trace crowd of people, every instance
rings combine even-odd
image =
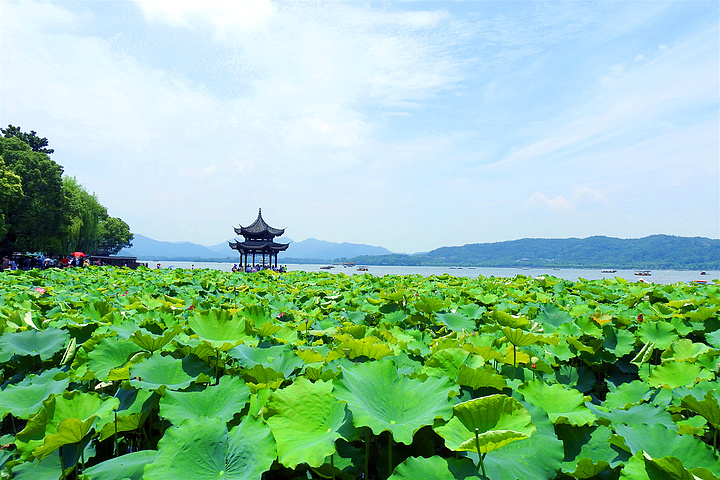
[[[51,257],[43,255],[17,255],[5,256],[0,264],[0,271],[5,270],[22,270],[56,268],[83,267],[91,265],[104,265],[100,259],[93,262],[86,256],[53,256]]]
[[[286,273],[286,267],[281,265],[280,267],[273,267],[270,265],[261,265],[257,264],[255,265],[247,265],[243,270],[247,273],[254,273],[258,272],[262,270],[271,270],[280,273]],[[234,272],[239,272],[243,271],[242,266],[236,265],[238,264],[233,264],[231,271]]]

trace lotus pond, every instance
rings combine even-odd
[[[3,478],[42,480],[63,478],[96,479],[422,479],[719,479],[720,382],[720,285],[650,285],[617,279],[568,281],[552,277],[481,278],[353,275],[297,272],[240,275],[214,270],[89,269],[0,272],[0,465]]]

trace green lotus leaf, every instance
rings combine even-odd
[[[349,415],[344,404],[338,401],[332,394],[332,384],[328,382],[321,382],[312,383],[304,377],[300,377],[288,387],[273,392],[266,405],[268,412],[267,420],[277,444],[278,460],[287,467],[294,468],[301,463],[305,463],[312,467],[320,467],[324,462],[325,458],[335,452],[335,440],[344,437],[340,431],[349,420]]]
[[[283,374],[287,379],[296,369],[301,368],[304,364],[303,360],[294,353],[292,348],[288,345],[279,345],[267,347],[252,347],[244,345],[239,345],[228,351],[229,356],[237,360],[240,366],[247,368],[252,368],[257,365],[261,364]]]
[[[164,331],[162,335],[145,334],[140,330],[135,331],[128,339],[143,349],[152,352],[158,351],[171,342],[184,328],[180,325],[175,325],[175,326]]]
[[[120,404],[112,421],[105,424],[100,431],[99,441],[103,441],[117,433],[134,430],[138,428],[145,422],[151,411],[157,411],[159,395],[151,391],[134,389],[128,390],[120,388],[115,396],[120,400]]]
[[[662,355],[662,359],[671,359],[677,361],[689,361],[697,359],[697,357],[709,351],[710,349],[707,345],[700,343],[694,343],[692,340],[685,338],[674,341],[671,345]]]
[[[653,458],[660,458],[670,456],[678,458],[687,469],[701,468],[707,469],[716,476],[720,475],[720,465],[717,461],[711,447],[694,437],[687,435],[680,435],[668,429],[662,425],[652,425],[642,424],[629,426],[624,424],[614,425],[615,432],[621,436],[626,446],[633,455],[639,452],[644,451]]]
[[[584,404],[584,399],[582,394],[576,390],[570,390],[559,384],[549,385],[537,380],[528,383],[520,388],[519,390],[527,401],[541,408],[547,412],[550,419],[554,424],[563,423],[568,423],[575,426],[586,425],[592,424],[596,418]]]
[[[143,480],[189,479],[198,480],[222,479],[229,480],[260,480],[264,472],[269,469],[276,457],[275,443],[269,427],[261,421],[246,415],[240,424],[228,432],[225,422],[219,418],[208,418],[188,419],[179,426],[168,429],[158,444],[156,459],[145,467]]]
[[[180,360],[169,356],[156,355],[130,367],[130,374],[132,378],[129,383],[134,387],[144,389],[157,389],[164,386],[172,390],[178,390],[189,386],[200,374],[211,375],[212,371],[208,365],[193,355],[189,355]]]
[[[618,329],[613,326],[608,324],[603,327],[604,336],[603,341],[603,346],[607,351],[611,352],[618,358],[628,354],[633,351],[636,338],[631,332],[625,329]]]
[[[126,454],[122,456],[110,459],[88,468],[83,471],[88,480],[142,480],[144,467],[155,460],[157,453],[155,450],[144,450]]]
[[[532,423],[530,413],[516,400],[501,394],[477,398],[455,405],[453,409],[453,416],[448,423],[434,429],[444,439],[446,445],[450,450],[459,451],[468,451],[485,454],[489,452],[500,448],[514,441],[526,439],[535,431],[535,427]]]
[[[424,382],[418,378],[413,379],[400,375],[390,358],[375,362],[370,362],[343,369],[341,377],[334,380],[335,394],[339,400],[346,402],[353,415],[353,423],[356,427],[367,426],[377,435],[384,431],[390,431],[396,441],[409,445],[415,432],[424,426],[433,424],[436,417],[447,419],[452,415],[452,404],[448,396],[453,387],[447,379],[430,377]]]
[[[493,368],[485,367],[472,368],[465,365],[461,365],[457,373],[456,382],[458,385],[467,386],[471,388],[476,389],[487,387],[493,388],[501,390],[507,387],[507,382],[506,378],[496,372]]]
[[[416,310],[425,314],[431,314],[439,311],[449,306],[449,302],[445,300],[433,297],[419,296],[416,300],[412,302],[413,308],[414,306]]]
[[[12,333],[6,333],[0,336],[0,363],[8,362],[14,355],[25,356],[39,356],[44,361],[52,358],[55,354],[63,349],[70,336],[69,332],[56,328],[51,327],[44,330],[28,330]]]
[[[437,480],[464,480],[481,479],[477,475],[475,466],[469,459],[446,459],[438,456],[434,456],[429,458],[417,457],[410,457],[396,467],[388,480],[415,480],[423,478]]]
[[[720,349],[720,329],[719,329],[712,332],[706,333],[705,336],[707,343],[717,349]]]
[[[647,381],[649,385],[654,387],[673,388],[685,386],[690,386],[704,379],[713,379],[714,373],[696,364],[687,362],[680,362],[670,361],[662,364],[652,369]]]
[[[41,461],[36,459],[31,462],[25,462],[12,467],[12,480],[57,480],[62,477],[63,473],[61,459],[58,449]],[[63,455],[63,461],[65,465],[71,465],[73,466],[65,469],[66,478],[70,478],[69,474],[73,471],[77,458],[67,458],[67,455]]]
[[[505,311],[498,309],[494,309],[491,314],[491,318],[500,325],[512,328],[521,328],[527,325],[528,321],[525,317],[521,316],[516,316],[509,313]]]
[[[461,348],[448,348],[437,351],[425,362],[422,371],[431,376],[439,377],[445,375],[451,379],[456,378],[459,370],[463,365],[473,368],[481,367],[485,363],[482,357],[473,354]]]
[[[57,449],[65,445],[79,443],[91,430],[96,418],[94,415],[83,421],[77,418],[66,418],[60,421],[57,427],[56,433],[47,435],[42,446],[36,448],[33,452],[34,456],[41,460]]]
[[[159,403],[161,416],[171,421],[174,425],[178,425],[188,418],[207,417],[218,417],[229,423],[234,415],[242,410],[249,400],[250,389],[240,377],[223,376],[218,385],[206,387],[203,391],[185,392],[166,391]]]
[[[639,380],[621,384],[616,387],[612,382],[607,382],[610,390],[603,405],[608,409],[617,408],[626,408],[630,406],[644,401],[649,399],[651,394],[650,387],[646,383]]]
[[[675,329],[671,324],[664,321],[644,321],[637,331],[639,338],[645,343],[650,342],[654,343],[656,348],[663,350],[669,347],[678,337],[677,333],[675,333]]]
[[[542,324],[545,332],[550,333],[554,332],[557,328],[566,323],[573,324],[573,318],[569,313],[558,306],[553,304],[544,304],[537,315],[534,319],[538,323]]]
[[[227,310],[211,310],[205,313],[198,313],[188,319],[188,324],[201,340],[207,342],[215,348],[225,351],[230,349],[243,342],[255,341],[257,339],[253,335],[249,335],[247,331],[247,327],[245,318],[235,315],[230,314]]]
[[[642,424],[647,424],[651,425],[656,424],[662,425],[671,430],[677,432],[679,428],[666,408],[643,403],[631,406],[627,409],[609,409],[602,407],[596,407],[592,404],[588,404],[590,409],[597,417],[607,419],[612,425],[621,424],[631,425]]]
[[[508,327],[503,327],[501,330],[507,339],[510,343],[517,347],[527,346],[535,343],[539,341],[541,337],[532,333],[524,331],[521,329],[515,329]]]
[[[17,384],[10,384],[4,390],[0,391],[0,421],[10,412],[15,418],[27,419],[41,409],[44,401],[51,395],[61,394],[69,386],[70,380],[66,374],[62,373],[60,369],[54,368],[45,371],[38,375],[27,377]]]
[[[340,342],[339,348],[348,358],[352,359],[363,356],[372,359],[378,360],[394,353],[390,346],[373,336],[367,337],[360,339],[356,339],[348,335],[337,335],[335,340]]]
[[[76,437],[82,429],[93,427],[100,428],[113,419],[113,412],[119,404],[119,400],[115,398],[108,398],[104,399],[97,393],[66,392],[61,396],[55,396],[44,402],[43,407],[35,416],[31,417],[23,430],[17,434],[15,443],[25,459],[30,453],[41,459],[45,457],[61,445],[64,440]],[[77,420],[66,424],[61,430],[59,426],[65,419],[72,419]],[[60,432],[60,437],[52,437]]]
[[[546,480],[555,479],[563,459],[563,444],[556,436],[554,427],[545,412],[529,403],[521,402],[531,415],[531,419],[536,431],[526,440],[513,442],[485,457],[484,463],[487,476],[493,480],[506,480],[529,479]],[[468,453],[471,458],[476,459],[478,454]],[[542,452],[541,456],[537,452]]]
[[[437,313],[436,318],[438,321],[448,327],[451,331],[472,331],[476,329],[476,324],[474,320],[462,314],[456,313]]]
[[[604,426],[590,427],[574,427],[567,424],[561,424],[556,426],[557,435],[563,442],[565,450],[565,460],[562,464],[561,470],[575,478],[592,478],[604,471],[613,468],[624,463],[630,455],[613,445],[609,441],[613,433],[609,428]]]
[[[115,337],[106,337],[101,339],[92,351],[88,353],[88,369],[93,372],[96,378],[102,381],[108,381],[108,375],[112,369],[123,367],[134,354],[143,350],[146,347],[139,346],[135,342]]]
[[[687,395],[682,399],[681,406],[699,414],[703,417],[716,429],[720,429],[720,393],[714,389],[706,392],[704,399],[700,401],[691,395]]]

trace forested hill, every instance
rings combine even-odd
[[[350,259],[356,263],[375,265],[439,265],[505,267],[526,267],[645,269],[720,269],[720,240],[698,237],[683,237],[664,235],[654,235],[635,239],[624,239],[601,236],[595,236],[582,239],[575,238],[559,239],[524,239],[492,243],[470,244],[459,246],[439,248],[423,254],[401,255],[362,256]]]

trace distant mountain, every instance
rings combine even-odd
[[[526,267],[648,269],[720,269],[720,240],[701,237],[681,237],[666,235],[654,235],[643,238],[624,239],[601,236],[595,236],[582,239],[577,238],[555,239],[523,239],[493,243],[470,244],[451,247],[442,247],[423,254],[408,255],[362,256],[350,259],[356,263],[375,265],[440,265],[499,267],[521,266]]]
[[[158,241],[135,233],[133,241],[133,247],[121,250],[118,255],[135,256],[142,260],[213,261],[235,261],[239,258],[237,252],[231,250],[227,242],[211,246],[204,246],[188,242],[176,242]],[[313,239],[296,242],[286,237],[279,237],[276,241],[290,244],[288,250],[279,254],[278,260],[288,262],[289,259],[296,260],[311,260],[327,262],[337,258],[347,258],[362,255],[384,255],[393,253],[385,248],[361,244],[347,243],[338,243]]]

